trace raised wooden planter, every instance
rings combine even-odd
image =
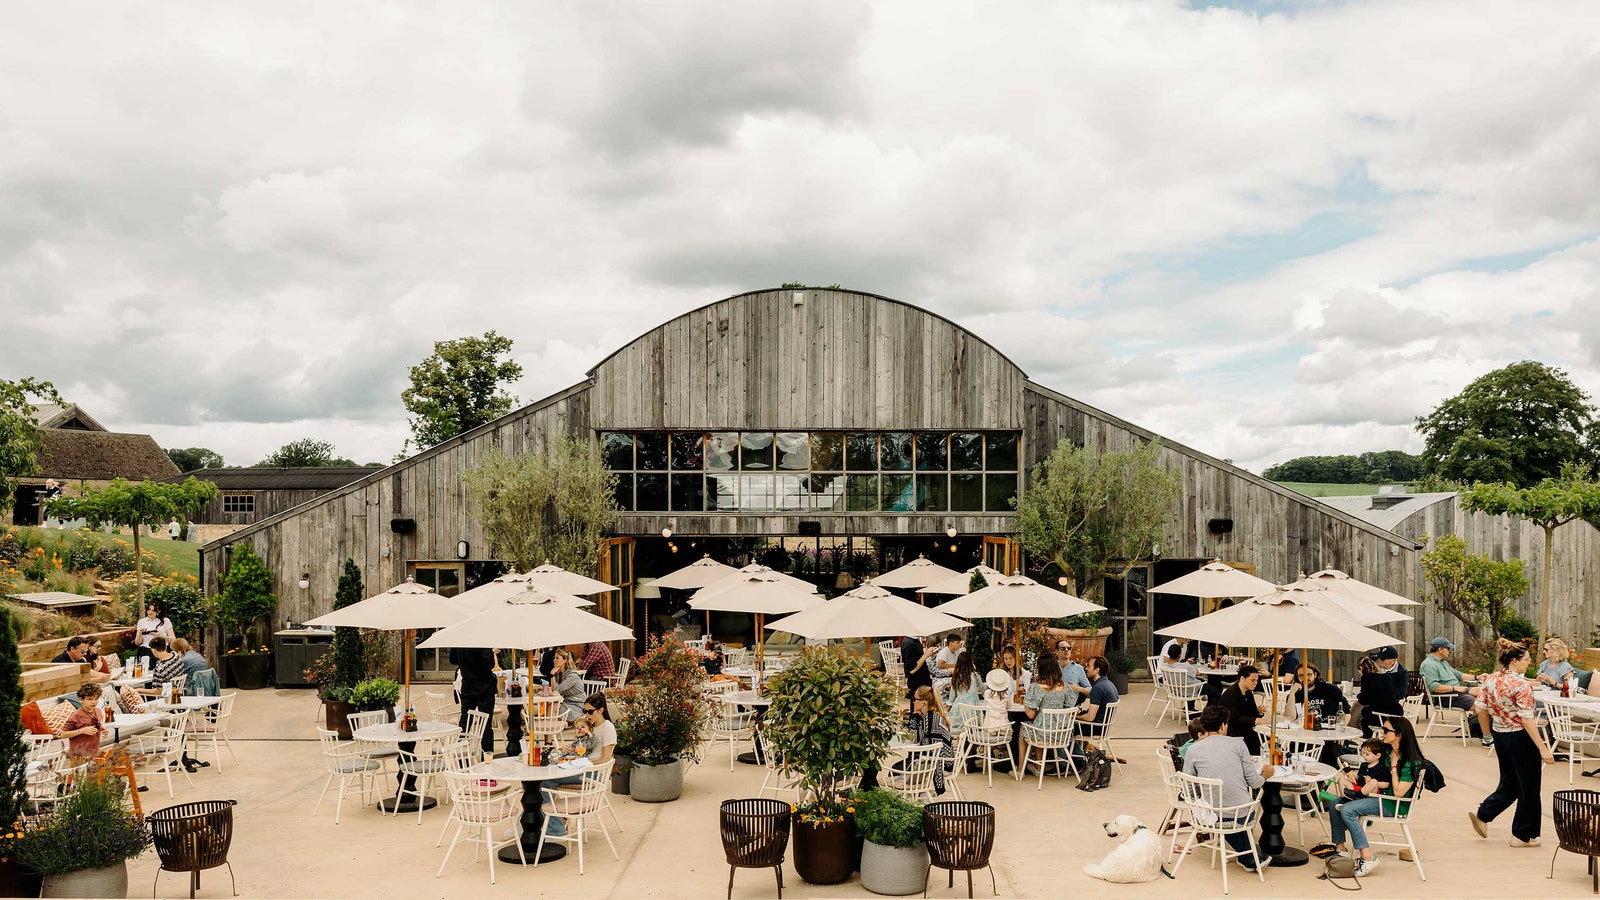
[[[1064,629],[1047,627],[1043,630],[1049,636],[1052,648],[1058,641],[1066,640],[1072,647],[1073,660],[1081,664],[1091,657],[1104,655],[1108,638],[1113,629],[1108,626],[1095,631],[1079,629]]]
[[[69,637],[18,645],[19,657],[24,663],[35,662],[48,662],[66,650]],[[100,638],[102,642],[102,652],[106,655],[120,654],[125,651],[121,636],[125,629],[119,628],[112,630],[87,633],[87,636]]]
[[[81,663],[24,662],[22,666],[23,671],[21,681],[24,694],[24,703],[65,693],[74,693],[87,677],[88,665]]]

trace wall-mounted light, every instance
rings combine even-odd
[[[1400,553],[1398,546],[1392,545],[1389,547],[1391,557],[1398,557]]]
[[[1069,583],[1068,578],[1064,576],[1058,577],[1058,584],[1063,587],[1067,587]]]
[[[309,573],[302,573],[298,582],[298,587],[302,590],[308,589],[310,585]]]
[[[470,547],[469,542],[465,540],[460,540],[456,547],[456,552],[459,559],[467,559],[470,554]]]
[[[957,536],[958,532],[955,522],[952,520],[948,520],[945,524],[945,532],[948,537],[953,539]]]
[[[671,538],[676,528],[676,517],[668,519],[661,532],[661,536],[664,538]]]

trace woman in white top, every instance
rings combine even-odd
[[[610,720],[607,701],[604,692],[595,692],[583,702],[581,716],[587,719],[593,729],[594,743],[586,757],[592,765],[602,765],[612,759],[617,739],[617,730]],[[551,802],[550,785],[574,785],[581,782],[581,773],[560,778],[544,780],[542,790],[544,802]],[[565,822],[560,817],[551,816],[546,818],[546,833],[553,836],[566,835]]]
[[[160,603],[152,600],[147,604],[146,615],[135,623],[135,643],[139,649],[138,656],[150,658],[149,646],[151,639],[158,635],[166,638],[169,642],[175,639],[173,627],[170,619],[166,617]]]

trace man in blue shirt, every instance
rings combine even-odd
[[[1070,642],[1061,639],[1055,646],[1055,655],[1060,666],[1064,683],[1073,692],[1072,705],[1078,706],[1091,691],[1091,682],[1086,673],[1083,666],[1072,659],[1072,648]]]
[[[1077,715],[1080,720],[1086,720],[1095,724],[1104,723],[1108,705],[1117,702],[1119,697],[1115,687],[1106,676],[1109,671],[1109,664],[1104,656],[1096,656],[1089,659],[1085,667],[1085,672],[1091,683],[1087,702],[1078,708]]]

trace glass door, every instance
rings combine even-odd
[[[451,597],[462,592],[465,579],[465,563],[434,563],[420,562],[412,564],[412,576],[417,583],[431,588],[441,596]],[[417,681],[452,681],[454,676],[454,668],[449,662],[449,654],[435,649],[414,650],[413,663],[413,678]],[[433,634],[436,629],[420,629],[415,631],[415,642],[419,643]]]
[[[1145,657],[1155,654],[1150,622],[1149,591],[1151,584],[1151,566],[1138,565],[1131,568],[1124,580],[1107,576],[1103,582],[1103,595],[1113,632],[1108,641],[1108,648],[1138,657],[1138,662],[1142,664]]]
[[[618,591],[596,595],[597,611],[606,618],[629,627],[635,627],[634,539],[630,537],[601,539],[598,579],[619,587]],[[619,660],[634,650],[627,642],[611,642],[612,655]],[[640,616],[636,633],[642,633],[641,629],[647,626]]]
[[[1002,537],[983,536],[982,557],[984,564],[1007,575],[1013,574],[1021,570],[1021,543]]]

